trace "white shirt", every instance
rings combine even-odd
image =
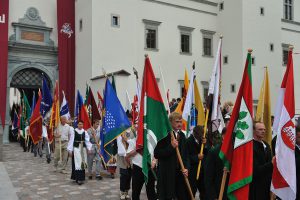
[[[48,137],[46,125],[45,127],[43,124],[42,129],[42,137],[47,138]]]
[[[142,162],[143,158],[141,154],[137,153],[136,155],[132,157],[132,163],[142,168]],[[129,147],[128,145],[127,153],[128,153],[136,149],[136,140],[135,138],[133,139],[129,139],[128,141]]]
[[[72,134],[72,130],[74,135],[74,128],[70,128],[72,127],[67,124],[63,124],[65,125],[60,124],[58,128],[58,132],[61,136],[61,140],[63,141],[67,141],[69,140],[69,136],[73,135]]]
[[[89,151],[90,149],[91,151],[92,145],[90,142],[90,138],[88,133],[83,129],[79,130],[77,127],[75,130],[78,134],[85,134],[85,141],[86,147]],[[73,132],[70,136],[70,141],[69,139],[67,150],[72,152],[73,150],[74,137],[75,133]]]
[[[25,135],[29,135],[30,134],[28,130],[29,130],[29,126],[26,126],[25,129]],[[28,131],[28,132],[27,133],[27,131]]]

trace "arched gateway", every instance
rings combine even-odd
[[[21,17],[18,21],[11,24],[14,29],[14,33],[9,38],[9,43],[8,50],[9,48],[8,63],[7,96],[6,119],[5,127],[3,137],[3,143],[9,143],[9,137],[10,106],[10,88],[17,88],[20,92],[24,91],[30,102],[32,99],[33,91],[38,91],[42,84],[42,73],[46,78],[51,91],[58,77],[57,54],[57,48],[54,43],[50,38],[50,35],[53,29],[46,26],[45,22],[42,21],[37,9],[33,7],[29,7],[22,19]]]

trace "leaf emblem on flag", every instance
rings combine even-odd
[[[243,121],[243,119],[245,119],[248,113],[244,111],[240,111],[242,112],[239,112],[239,118],[236,124],[236,129],[235,134],[236,138],[240,139],[241,140],[245,139],[245,137],[243,131],[248,129],[249,127],[249,126],[246,121]]]

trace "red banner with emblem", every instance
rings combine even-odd
[[[69,105],[70,113],[73,113],[74,106],[75,92],[75,0],[57,0],[57,18],[58,40],[58,58],[59,76],[60,90],[65,91],[67,99]]]
[[[7,77],[8,59],[8,26],[9,6],[9,0],[0,0],[0,73],[0,97],[1,95],[0,102],[0,114],[1,122],[4,129],[5,122],[6,104],[7,81]]]

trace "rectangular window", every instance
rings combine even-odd
[[[146,29],[146,48],[156,49],[156,30],[150,29]]]
[[[224,56],[223,60],[224,64],[228,64],[228,56]]]
[[[236,91],[235,84],[231,84],[230,87],[230,89],[231,93],[235,93]]]
[[[274,44],[272,42],[270,45],[270,51],[273,52],[274,50]]]
[[[205,38],[204,36],[203,41],[203,55],[208,56],[212,56],[212,39],[210,38]]]
[[[83,21],[84,20],[80,19],[79,24],[79,31],[81,32],[83,28]]]
[[[118,27],[116,28],[120,27],[120,16],[118,15],[112,14],[111,17],[111,26],[114,27]]]
[[[264,8],[262,7],[260,7],[260,15],[264,16]]]
[[[181,52],[186,53],[190,53],[190,37],[189,35],[181,34]]]
[[[220,11],[224,10],[224,2],[220,2],[222,3],[219,3],[219,9]]]
[[[283,59],[283,65],[286,65],[288,61],[288,50],[284,49],[283,50],[283,57],[282,55]]]
[[[256,63],[255,57],[252,57],[252,65],[254,66]]]
[[[293,20],[293,0],[284,0],[284,19],[289,20]]]

